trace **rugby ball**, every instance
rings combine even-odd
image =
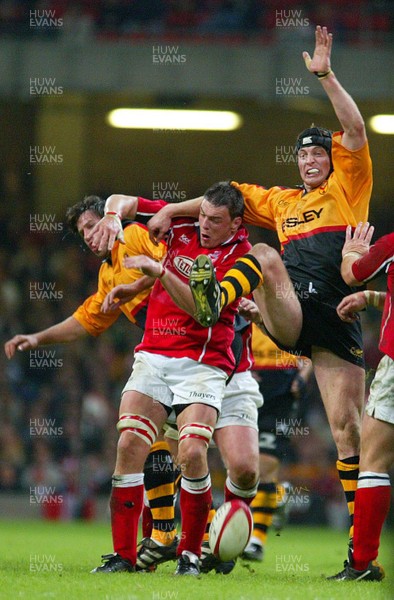
[[[222,561],[228,561],[233,559],[240,555],[247,545],[253,530],[253,519],[251,511],[246,503],[238,499],[234,499],[226,502],[218,508],[210,525],[209,534],[209,545],[212,553]]]

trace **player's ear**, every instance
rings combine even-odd
[[[235,232],[241,225],[242,223],[242,217],[238,216],[233,219],[232,226]]]

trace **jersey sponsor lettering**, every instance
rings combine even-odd
[[[316,219],[320,219],[321,215],[323,211],[323,206],[319,211],[313,210],[306,211],[302,213],[302,218],[296,217],[290,217],[286,219],[282,222],[282,231],[285,231],[286,228],[292,228],[300,225],[306,223],[313,221]]]
[[[372,165],[367,142],[360,150],[350,151],[341,144],[342,134],[338,132],[333,134],[332,149],[332,159],[333,171],[322,185],[308,192],[299,186],[291,188],[276,186],[269,188],[251,184],[233,184],[239,187],[245,198],[245,207],[244,222],[272,230],[276,230],[282,249],[284,262],[293,282],[305,284],[307,293],[310,280],[317,292],[337,300],[353,291],[344,283],[340,273],[341,253],[347,225],[354,227],[361,221],[365,223],[368,219],[368,210],[372,187]]]
[[[186,256],[181,255],[175,257],[173,263],[178,272],[187,277],[189,277],[193,263],[193,259],[190,258]]]

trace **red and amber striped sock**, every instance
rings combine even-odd
[[[207,522],[203,538],[203,542],[207,542],[209,539],[209,533],[210,525],[216,512],[216,511],[212,502],[211,507],[208,516]]]
[[[359,456],[354,456],[341,460],[337,460],[336,465],[341,483],[344,491],[349,513],[350,521],[349,538],[352,539],[353,537],[354,502],[359,472]]]
[[[263,276],[259,262],[252,254],[248,254],[243,257],[238,259],[233,267],[228,271],[220,282],[221,290],[221,309],[231,303],[238,298],[249,295],[253,290],[260,286],[263,282]]]
[[[161,544],[168,545],[172,542],[176,534],[175,519],[174,496],[174,471],[173,464],[169,448],[167,442],[159,441],[152,445],[151,450],[144,467],[146,496],[147,495],[152,518],[152,527],[150,537]]]
[[[269,527],[272,525],[273,515],[276,509],[277,503],[277,489],[275,481],[268,483],[259,483],[257,494],[250,507],[253,515],[254,527],[252,536],[260,541],[263,546],[266,541]]]

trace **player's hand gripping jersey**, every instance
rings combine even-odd
[[[98,336],[111,326],[123,312],[132,323],[144,328],[147,306],[151,289],[144,290],[128,302],[113,312],[105,314],[101,312],[101,306],[107,294],[116,286],[122,284],[130,284],[138,280],[142,275],[140,269],[124,269],[123,260],[125,256],[133,256],[143,254],[159,260],[163,257],[166,251],[166,246],[163,242],[157,247],[150,241],[148,231],[145,225],[137,223],[131,223],[125,227],[124,232],[125,243],[116,242],[111,253],[111,257],[103,261],[98,276],[98,291],[88,298],[84,302],[75,312],[73,316],[91,335]]]
[[[340,274],[341,252],[345,239],[346,226],[350,224],[355,227],[359,221],[367,221],[369,204],[372,187],[372,166],[367,143],[358,151],[350,151],[341,144],[341,133],[336,132],[332,138],[332,160],[333,170],[326,181],[318,188],[306,193],[303,187],[291,188],[284,188],[277,186],[268,189],[256,185],[231,183],[238,186],[244,196],[245,202],[244,222],[277,231],[282,246],[284,262],[297,292],[305,291],[309,293],[317,292],[332,299],[342,297],[353,291],[344,282]]]
[[[234,303],[224,309],[215,327],[203,328],[195,320],[176,305],[159,280],[156,280],[150,298],[143,341],[136,348],[137,352],[142,350],[175,358],[185,357],[217,367],[230,374],[234,367],[234,356],[230,348],[234,335],[234,319],[238,302]],[[193,260],[200,254],[205,254],[210,257],[215,267],[216,277],[220,281],[228,269],[234,264],[235,260],[248,252],[251,247],[246,229],[242,227],[226,242],[214,248],[204,248],[200,245],[198,220],[188,218],[174,219],[167,239],[168,249],[163,266],[187,284]],[[147,220],[167,204],[162,201],[152,201],[139,198],[136,218]]]

